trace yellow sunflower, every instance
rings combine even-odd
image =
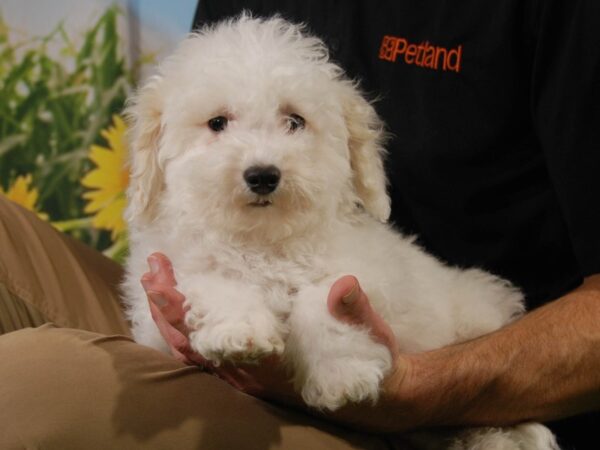
[[[5,193],[0,186],[0,194],[4,195],[9,199],[27,209],[36,213],[42,220],[48,220],[48,215],[37,210],[35,205],[36,205],[39,195],[38,189],[30,186],[32,182],[32,178],[31,174],[18,176]]]
[[[94,215],[92,221],[93,226],[97,228],[111,230],[113,241],[125,228],[125,223],[123,219],[123,212],[126,205],[125,192],[129,179],[128,172],[126,168],[127,144],[125,139],[126,125],[121,117],[113,115],[113,125],[100,133],[108,142],[108,148],[96,145],[91,146],[90,150],[89,159],[95,163],[97,167],[89,172],[82,178],[81,183],[84,187],[91,189],[82,195],[88,202],[83,211]]]

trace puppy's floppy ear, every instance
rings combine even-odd
[[[153,219],[158,196],[163,188],[164,183],[163,174],[158,161],[158,153],[162,132],[161,120],[163,107],[163,100],[161,94],[161,80],[160,76],[154,76],[146,83],[130,101],[126,110],[129,126],[130,155],[129,159],[130,169],[130,179],[128,193],[127,220],[131,222],[145,222]]]
[[[353,184],[357,195],[366,210],[374,217],[382,222],[386,222],[391,212],[390,199],[387,193],[387,182],[383,162],[385,151],[383,144],[385,136],[383,123],[372,106],[361,94],[356,86],[348,86],[345,98],[345,120],[349,135],[348,144],[350,155],[350,161],[353,173]]]

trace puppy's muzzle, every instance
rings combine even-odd
[[[244,179],[249,189],[253,192],[260,195],[266,195],[272,193],[278,186],[281,176],[281,171],[276,167],[272,165],[268,166],[253,166],[245,170],[243,174]]]

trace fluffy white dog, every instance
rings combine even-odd
[[[294,382],[307,404],[332,411],[348,402],[377,401],[381,380],[390,372],[392,362],[387,348],[371,339],[366,329],[338,322],[327,312],[326,301],[331,284],[342,275],[355,274],[375,308],[391,326],[403,352],[420,352],[473,338],[502,327],[523,312],[522,295],[508,283],[478,269],[462,270],[446,266],[385,224],[390,211],[382,160],[383,125],[372,107],[337,65],[331,62],[322,40],[305,35],[301,27],[277,18],[261,20],[245,16],[192,34],[139,92],[128,109],[132,123],[131,181],[128,212],[131,241],[126,294],[135,340],[153,347],[167,349],[152,319],[139,279],[146,270],[146,257],[157,250],[169,256],[189,308],[186,317],[192,348],[212,361],[246,361],[277,353],[290,366]],[[468,433],[452,444],[457,448],[554,448],[553,435],[541,425],[529,424],[517,427]]]

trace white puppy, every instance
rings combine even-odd
[[[392,362],[387,348],[373,341],[364,328],[343,324],[327,313],[326,300],[331,284],[343,274],[356,275],[375,308],[391,326],[403,352],[419,352],[470,339],[502,327],[523,312],[522,295],[503,280],[476,269],[462,270],[444,265],[385,224],[391,209],[383,166],[383,126],[375,112],[350,79],[332,62],[322,41],[304,34],[302,28],[280,19],[260,20],[245,16],[192,34],[139,92],[130,105],[132,146],[128,217],[132,245],[125,288],[135,340],[157,348],[167,349],[152,319],[140,282],[148,255],[159,250],[171,258],[180,289],[190,308],[186,316],[192,348],[212,361],[246,361],[277,353],[290,366],[295,385],[309,405],[333,411],[348,402],[377,401],[381,380],[390,372]],[[531,424],[508,429],[471,432],[454,441],[455,448],[554,448],[553,435],[540,425]]]

